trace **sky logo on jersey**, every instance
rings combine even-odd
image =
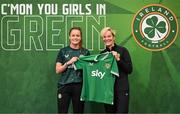
[[[178,33],[178,22],[176,17],[172,11],[166,7],[159,4],[152,4],[144,7],[139,11],[137,13],[134,17],[132,24],[132,33],[135,40],[141,47],[147,50],[152,51],[160,51],[165,49],[172,45],[176,38]]]
[[[105,72],[102,72],[98,70],[94,70],[96,71],[92,71],[91,74],[92,77],[97,77],[101,79],[103,79],[104,75],[105,77]]]

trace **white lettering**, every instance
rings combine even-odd
[[[44,4],[38,4],[39,12],[39,14],[42,14],[42,11]]]
[[[162,9],[160,8],[157,10],[160,12],[162,12]]]
[[[6,6],[8,5],[6,4],[2,4],[1,7],[1,14],[3,15],[7,15],[7,13],[8,12],[4,11]]]
[[[53,14],[58,14],[58,5],[56,4],[38,4],[39,12],[39,14],[42,14],[43,13],[48,15]]]
[[[102,73],[101,71],[97,70],[91,72],[91,76],[95,77],[99,77],[100,79],[104,79],[103,78],[105,74],[105,72]]]
[[[31,15],[32,13],[32,8],[33,10],[32,5],[33,4],[1,4],[1,14],[3,15],[7,15],[8,13],[12,15],[25,15],[26,14],[27,15]]]
[[[91,4],[85,4],[85,6],[82,6],[82,4],[63,4],[62,7],[62,14],[65,15],[90,15],[91,13],[91,8],[90,10]]]
[[[174,19],[173,16],[169,17],[170,22],[171,21],[175,20]]]

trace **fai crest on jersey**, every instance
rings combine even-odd
[[[178,22],[176,17],[172,11],[166,7],[159,4],[152,4],[147,6],[146,6],[137,12],[137,13],[134,17],[132,24],[132,33],[135,40],[142,48],[152,51],[158,51],[163,50],[167,48],[172,45],[176,38],[178,33]]]
[[[111,64],[107,63],[106,62],[105,66],[108,70],[111,66]]]

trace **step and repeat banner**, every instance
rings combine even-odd
[[[133,73],[129,75],[130,91],[130,99],[129,112],[134,113],[180,113],[180,70],[180,39],[178,33],[180,13],[180,0],[93,0],[37,0],[39,1],[31,0],[1,0],[0,3],[0,113],[57,113],[57,102],[56,97],[57,87],[57,83],[60,76],[55,73],[55,62],[59,49],[69,45],[69,29],[74,26],[82,27],[83,37],[83,47],[89,49],[92,55],[98,53],[105,48],[100,35],[101,29],[107,26],[113,28],[116,32],[116,43],[125,47],[129,50],[133,64]],[[85,112],[91,113],[94,112],[104,112],[103,105],[95,102],[86,102],[85,107]],[[70,112],[72,112],[72,106],[70,106]]]

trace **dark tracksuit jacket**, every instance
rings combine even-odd
[[[115,43],[114,48],[113,46],[111,50],[109,50],[109,48],[104,49],[101,53],[107,52],[108,51],[115,51],[120,54],[120,61],[117,61],[117,63],[119,71],[119,77],[116,77],[114,89],[114,105],[105,105],[105,109],[107,113],[126,113],[128,112],[129,96],[129,88],[128,73],[129,75],[132,71],[133,70],[131,58],[128,51],[125,47],[120,46],[116,44]]]

